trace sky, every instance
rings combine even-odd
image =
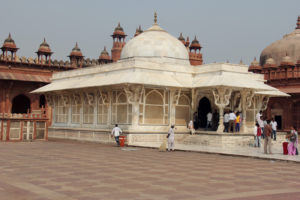
[[[86,58],[97,59],[105,45],[110,52],[112,45],[111,35],[119,21],[127,36],[126,41],[130,40],[133,36],[137,27],[141,25],[143,30],[148,29],[153,23],[153,15],[155,10],[158,15],[158,24],[168,32],[177,38],[182,31],[184,37],[189,36],[191,41],[196,35],[201,45],[204,63],[223,62],[239,63],[241,58],[245,64],[250,64],[255,56],[258,60],[262,50],[271,43],[282,38],[286,34],[295,30],[297,17],[300,13],[300,0],[183,0],[104,0],[25,0],[0,0],[1,9],[0,16],[0,44],[4,41],[10,32],[19,49],[16,55],[36,58],[35,53],[45,37],[53,52],[52,59],[67,60],[70,52],[77,42]]]

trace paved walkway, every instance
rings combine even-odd
[[[85,143],[70,141],[50,141],[48,142],[30,142],[10,143],[0,142],[0,200],[9,200],[97,200],[101,199],[110,200],[151,200],[155,199],[164,200],[244,200],[262,199],[266,200],[299,199],[300,195],[299,189],[300,185],[300,168],[298,163],[282,162],[244,157],[228,156],[213,154],[177,151],[173,152],[160,152],[156,149],[132,147],[119,148],[114,146],[94,143]]]
[[[238,156],[249,157],[264,159],[276,160],[287,161],[297,162],[300,163],[300,157],[298,154],[297,156],[283,155],[283,151],[281,143],[277,143],[276,145],[272,145],[272,154],[264,154],[263,144],[263,140],[261,140],[262,142],[262,147],[258,148],[245,146],[229,147],[207,146],[202,145],[182,144],[179,143],[175,144],[175,150],[188,151],[207,153],[212,153],[224,155]],[[147,147],[158,148],[159,146],[157,145],[151,145]]]

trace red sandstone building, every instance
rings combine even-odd
[[[290,97],[271,98],[267,106],[266,114],[268,118],[275,118],[278,124],[278,128],[281,130],[288,130],[293,124],[299,131],[300,127],[300,15],[297,21],[297,25],[294,31],[286,35],[280,40],[274,42],[263,50],[260,56],[260,63],[254,59],[249,68],[249,71],[256,73],[260,73],[264,74],[265,79],[269,85],[273,86],[290,95]]]

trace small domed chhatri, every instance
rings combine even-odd
[[[40,45],[38,50],[39,52],[52,53],[49,45],[46,41],[45,37],[44,40]]]
[[[2,49],[3,47],[10,48],[17,48],[15,42],[12,38],[10,32],[8,38],[6,38],[3,44]]]
[[[195,35],[193,42],[192,40],[192,42],[190,47],[195,48],[200,48],[198,47],[202,48],[199,42],[196,37]]]
[[[1,49],[3,52],[2,58],[6,60],[12,60],[16,61],[16,53],[18,49],[16,45],[14,40],[12,38],[10,32],[8,38],[6,38]],[[8,55],[8,52],[10,52],[11,56]]]
[[[180,35],[178,38],[178,40],[182,42],[184,45],[185,43],[185,39],[182,34],[181,32]]]
[[[75,46],[72,50],[70,54],[70,56],[83,56],[81,50],[78,46],[78,43],[76,42]]]
[[[107,61],[111,60],[111,59],[108,52],[107,53],[106,46],[104,46],[104,48],[99,57],[99,60],[107,60]]]
[[[144,32],[142,31],[144,30],[142,30],[140,25],[138,29],[137,27],[134,37],[135,37]]]
[[[256,73],[260,73],[262,71],[262,67],[260,66],[258,60],[257,62],[256,57],[254,57],[254,59],[251,63],[248,70],[253,72]]]
[[[53,53],[50,48],[49,44],[47,43],[45,37],[44,40],[40,45],[38,51],[36,52],[38,56],[38,63],[41,64],[46,64],[46,62],[49,66],[51,63],[51,56]]]
[[[112,34],[117,35],[125,35],[124,31],[120,24],[120,22],[119,22],[117,27],[114,29],[114,33]]]
[[[281,61],[280,66],[294,66],[295,64],[293,62],[292,58],[289,56],[288,55],[286,52],[286,56],[283,57]]]

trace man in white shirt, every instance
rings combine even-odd
[[[231,132],[231,127],[233,131],[234,134],[235,130],[235,124],[236,116],[234,112],[232,111],[230,111],[229,118],[229,132]]]
[[[117,146],[120,146],[119,137],[121,133],[122,135],[122,131],[118,126],[118,124],[115,124],[115,126],[112,130],[111,135],[111,137],[115,137],[115,140],[117,144]]]
[[[262,111],[259,111],[256,115],[256,120],[258,123],[261,118],[262,116]]]
[[[224,117],[224,132],[230,132],[228,131],[229,121],[229,115],[228,111],[226,111]]]
[[[207,121],[206,130],[209,126],[212,127],[212,114],[210,111],[207,115]]]
[[[272,118],[271,125],[272,129],[272,133],[271,138],[275,140],[273,141],[276,141],[276,136],[277,126],[277,122],[273,119],[275,118]]]

